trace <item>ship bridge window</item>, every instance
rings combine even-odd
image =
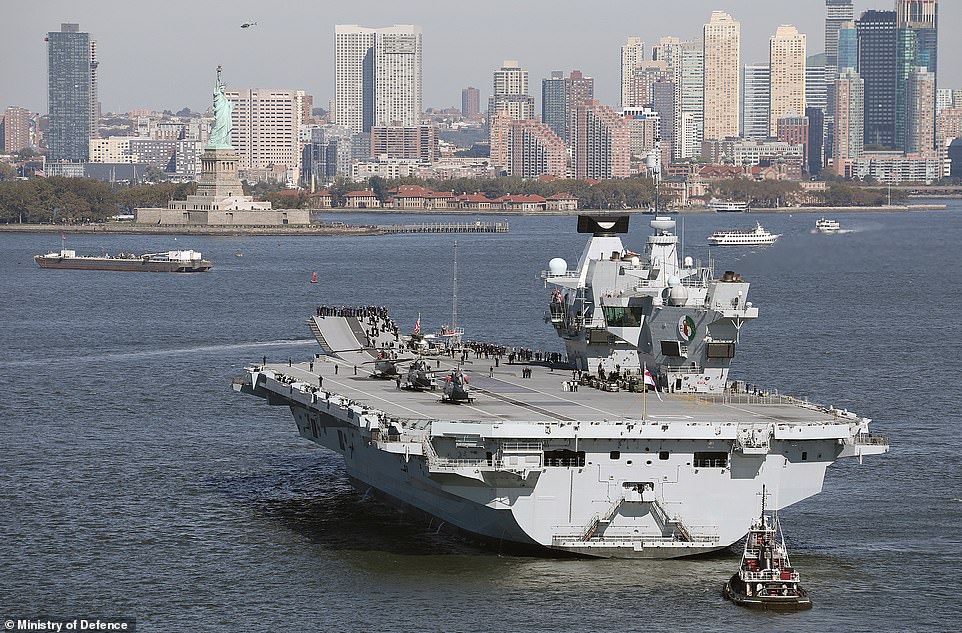
[[[661,343],[661,351],[664,356],[675,357],[686,357],[688,353],[688,346],[679,341],[671,340],[663,340]]]
[[[726,468],[728,460],[728,453],[724,452],[694,452],[693,468]]]
[[[735,354],[735,344],[730,342],[710,342],[707,346],[707,358],[726,359],[734,358]]]
[[[626,307],[619,307],[605,306],[603,309],[606,322],[609,327],[640,327],[643,319],[643,308],[630,306]]]
[[[577,452],[565,449],[544,451],[544,463],[546,467],[584,467],[586,462],[585,453],[583,450]]]

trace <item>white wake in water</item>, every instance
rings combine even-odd
[[[32,358],[28,360],[0,362],[0,367],[34,366],[48,364],[60,365],[76,362],[119,361],[168,356],[172,357],[190,354],[201,354],[214,352],[263,348],[294,347],[315,344],[315,340],[311,337],[301,339],[285,339],[269,341],[263,341],[164,349],[154,349],[138,351],[82,355],[66,355],[54,358]]]

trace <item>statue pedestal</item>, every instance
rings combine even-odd
[[[238,175],[239,154],[233,149],[206,149],[201,158],[202,168],[198,181],[197,195],[215,199],[244,196],[243,187]]]

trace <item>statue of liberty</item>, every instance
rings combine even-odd
[[[232,118],[233,106],[226,97],[225,92],[226,85],[221,80],[222,66],[218,65],[217,70],[217,76],[213,96],[213,103],[214,121],[207,144],[205,149],[233,149],[231,142]]]

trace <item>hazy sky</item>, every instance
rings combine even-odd
[[[0,34],[0,106],[18,105],[42,112],[46,110],[46,32],[59,30],[61,22],[76,22],[98,42],[100,95],[104,111],[124,111],[138,107],[203,110],[207,107],[216,64],[224,64],[226,81],[231,88],[302,89],[315,96],[315,104],[326,107],[333,94],[333,26],[340,23],[375,27],[407,22],[423,27],[424,107],[460,106],[460,90],[469,85],[481,88],[483,101],[491,90],[492,72],[505,59],[518,59],[529,72],[530,92],[540,100],[540,80],[554,69],[567,71],[576,68],[595,78],[596,97],[612,106],[619,102],[620,46],[628,35],[640,35],[648,47],[662,35],[697,38],[712,10],[726,10],[742,23],[743,63],[767,61],[768,39],[779,24],[794,24],[808,35],[809,54],[823,51],[824,5],[823,0],[484,0],[470,1],[388,0],[317,1],[265,0],[160,0],[45,0],[36,2],[5,0]],[[962,39],[948,37],[962,21],[962,1],[941,1],[940,87],[962,87]],[[856,0],[856,13],[869,8],[893,9],[896,0]],[[246,21],[259,22],[254,28],[239,28]]]

